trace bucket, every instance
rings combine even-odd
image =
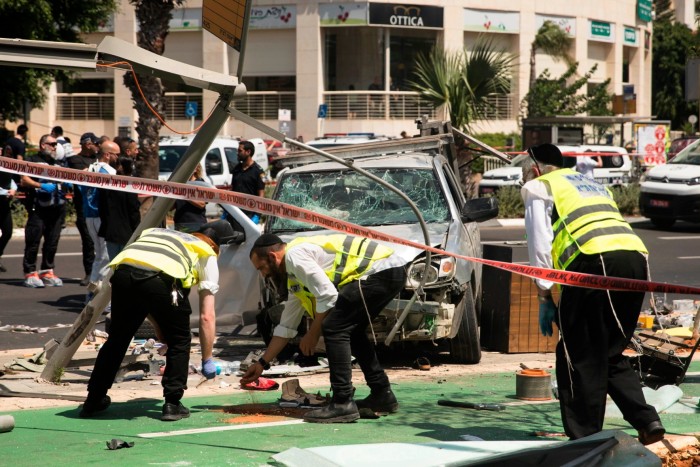
[[[524,369],[516,372],[516,398],[523,400],[539,401],[552,400],[551,375],[548,371],[541,369]]]

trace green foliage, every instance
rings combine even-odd
[[[488,145],[504,152],[508,152],[518,150],[522,145],[521,135],[516,133],[506,134],[501,132],[499,133],[482,133],[474,135],[475,138]],[[468,163],[473,173],[484,173],[484,162],[483,158],[479,157],[474,160],[475,161]],[[482,155],[483,151],[470,147],[469,149],[470,159],[477,155]]]
[[[652,73],[652,112],[659,119],[671,120],[673,129],[677,129],[686,121],[689,115],[697,112],[697,102],[685,102],[685,68],[688,58],[700,55],[700,38],[685,25],[656,17],[654,24],[652,46],[653,50]]]
[[[413,80],[408,82],[411,89],[418,92],[437,107],[444,106],[451,122],[455,128],[467,130],[474,121],[482,119],[489,107],[487,98],[494,94],[507,94],[510,90],[510,80],[514,57],[504,50],[496,50],[491,40],[480,36],[472,49],[456,53],[448,53],[437,46],[427,55],[421,53],[417,57]]]
[[[579,78],[575,78],[578,74],[578,62],[571,66],[560,77],[552,78],[548,70],[544,70],[523,100],[521,111],[528,117],[548,117],[558,115],[575,115],[579,114],[598,115],[611,115],[609,107],[612,98],[607,89],[610,79],[595,87],[590,95],[580,94],[580,90],[588,85],[588,81],[597,69],[597,63],[589,71]]]
[[[640,185],[637,183],[630,183],[630,184],[612,189],[614,199],[621,213],[626,216],[637,215],[639,214],[639,205]]]
[[[536,56],[537,50],[541,50],[552,57],[555,61],[563,60],[571,67],[574,63],[569,53],[573,40],[565,31],[552,21],[546,20],[542,25],[538,31],[531,45],[530,58],[530,90],[535,85],[536,79]]]
[[[81,34],[93,32],[101,25],[106,23],[119,4],[117,0],[92,0],[88,2],[77,0],[0,0],[0,17],[3,21],[2,37],[49,41],[72,42],[81,42]],[[25,104],[34,107],[41,107],[46,99],[46,90],[55,77],[65,78],[65,74],[54,69],[35,69],[0,66],[0,87],[3,91],[0,95],[0,114],[5,119],[12,121],[24,117]]]
[[[520,192],[520,186],[503,186],[498,190],[497,195],[499,206],[499,218],[520,218],[524,217],[524,204]]]

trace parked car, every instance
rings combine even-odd
[[[320,138],[309,141],[307,144],[316,148],[325,149],[334,147],[358,144],[375,141],[385,141],[391,139],[382,135],[376,135],[373,133],[329,133]]]
[[[587,152],[600,153],[616,153],[620,155],[608,156],[602,156],[603,167],[593,169],[594,176],[597,181],[609,187],[614,186],[626,185],[630,181],[632,166],[632,162],[626,150],[622,147],[602,145],[590,145],[570,146],[558,145],[563,155],[572,154],[578,154],[582,155]],[[503,186],[520,186],[522,179],[522,166],[528,162],[529,155],[525,154],[518,154],[509,165],[485,171],[479,184],[479,192],[480,196],[495,194]],[[574,167],[576,161],[575,157],[564,157],[565,166]]]
[[[639,203],[641,214],[645,217],[649,218],[654,225],[661,228],[669,228],[678,220],[693,222],[700,222],[700,140],[696,140],[686,147],[667,163],[650,168],[643,176],[640,186],[640,196]]]
[[[667,153],[667,161],[669,161],[675,157],[678,153],[690,144],[698,140],[700,138],[697,136],[684,136],[686,137],[677,138],[672,141],[670,145],[669,149]]]
[[[232,168],[238,163],[237,154],[239,140],[229,137],[217,137],[212,144],[200,163],[205,180],[218,188],[226,189],[230,188]],[[194,137],[167,137],[160,140],[159,145],[159,180],[167,180],[191,143]],[[265,171],[268,167],[268,161],[266,145],[259,137],[248,140],[255,145],[255,153],[253,158]]]

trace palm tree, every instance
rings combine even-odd
[[[428,55],[420,53],[416,59],[415,77],[408,85],[437,107],[442,107],[445,118],[449,117],[453,127],[467,131],[470,125],[475,121],[483,118],[490,105],[488,98],[495,94],[504,94],[510,92],[510,77],[514,57],[503,50],[496,50],[491,40],[480,36],[471,51],[467,50],[455,53],[449,53],[437,47],[433,48]]]
[[[124,83],[131,91],[135,109],[138,114],[138,121],[136,125],[136,130],[139,136],[140,151],[136,163],[139,176],[146,178],[156,179],[159,173],[158,162],[158,149],[159,133],[163,123],[155,116],[141,97],[132,73],[126,73],[124,77]],[[169,32],[169,23],[172,17],[172,9],[183,4],[185,0],[129,0],[135,7],[136,18],[140,27],[137,33],[137,45],[144,49],[162,56],[165,48],[165,40]],[[150,75],[138,74],[138,82],[148,102],[160,115],[164,112],[166,105],[163,86],[159,78]]]
[[[554,61],[563,60],[571,67],[575,61],[570,57],[569,52],[573,39],[562,29],[552,21],[546,20],[538,31],[531,45],[530,60],[530,67],[529,90],[534,87],[536,79],[536,52],[540,50],[553,57]]]

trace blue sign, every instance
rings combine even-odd
[[[326,104],[320,104],[319,106],[318,113],[317,117],[322,119],[327,117],[328,109],[328,105]]]
[[[188,101],[185,106],[185,116],[189,118],[191,118],[196,117],[198,110],[198,102]]]

